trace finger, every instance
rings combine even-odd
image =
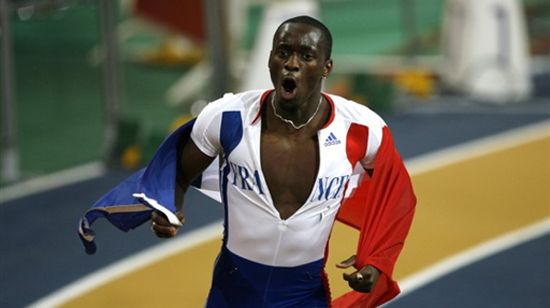
[[[374,283],[377,281],[380,274],[378,270],[374,267],[370,265],[368,265],[359,271],[365,278],[366,279],[373,283]]]
[[[177,218],[180,220],[181,224],[184,224],[185,222],[185,216],[183,212],[181,211],[177,211],[176,214]]]
[[[173,225],[164,214],[158,211],[153,211],[151,214],[151,220],[155,222],[160,225],[168,226]],[[177,218],[181,223],[182,225],[185,221],[185,216],[183,212],[179,211],[178,210],[175,214]]]
[[[340,262],[336,264],[336,267],[341,268],[348,268],[354,265],[356,257],[354,254],[347,259]]]
[[[151,215],[151,220],[157,224],[158,225],[169,227],[167,226],[173,226],[180,227],[180,225],[176,225],[172,224],[164,214],[160,212],[156,211],[153,211]],[[183,223],[184,217],[183,213],[178,214],[176,213],[177,218]]]
[[[343,278],[344,280],[349,282],[351,280],[352,274],[344,273],[343,274]]]
[[[348,282],[349,286],[356,291],[366,293],[371,292],[376,284],[379,276],[379,273],[377,269],[370,265],[369,265],[354,273],[352,273],[356,275],[351,275],[350,279]]]
[[[152,221],[156,223],[158,225],[164,225],[166,226],[171,225],[166,216],[161,213],[157,211],[153,211],[151,215],[151,217]]]
[[[366,293],[366,292],[370,292],[372,290],[373,282],[369,280],[369,278],[359,272],[355,272],[350,274],[345,274],[347,275],[343,277],[348,283],[349,287],[356,291]]]
[[[163,238],[171,237],[175,236],[177,232],[177,228],[173,226],[165,226],[157,224],[154,221],[151,225],[151,228],[156,235]]]
[[[165,238],[168,237],[172,237],[176,235],[177,231],[178,228],[172,225],[165,219],[164,215],[155,212],[153,213],[152,214],[152,219],[150,227],[153,232],[159,237]]]
[[[373,286],[372,282],[354,283],[350,283],[352,282],[348,283],[351,288],[356,291],[366,293],[371,292],[373,288]]]
[[[357,282],[361,283],[365,281],[368,281],[371,277],[371,276],[367,274],[367,275],[360,273],[362,272],[357,271],[356,272],[350,273],[344,273],[343,276],[344,280],[348,281],[349,282]]]

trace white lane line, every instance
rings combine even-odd
[[[441,168],[456,163],[500,151],[545,138],[550,137],[550,120],[546,120],[486,137],[477,139],[436,151],[406,160],[407,169],[411,175],[417,175]]]
[[[184,235],[168,240],[136,254],[116,262],[97,271],[85,276],[39,300],[29,305],[28,308],[50,308],[60,306],[68,301],[84,294],[108,282],[138,270],[158,261],[185,250],[191,249],[197,246],[222,236],[223,230],[222,225],[222,221],[220,220]]]
[[[47,175],[35,178],[0,189],[0,203],[4,203],[15,199],[34,194],[43,192],[79,182],[96,178],[105,174],[106,168],[102,162],[92,162],[86,164],[64,170]]]
[[[167,257],[161,251],[165,251],[171,254],[178,253],[207,241],[213,240],[221,234],[220,222],[216,222],[219,228],[213,232],[208,228],[213,228],[211,225],[201,228],[189,234],[158,245],[161,246],[170,246],[156,252],[157,245],[136,255],[131,256],[107,267],[90,274],[66,286],[44,298],[37,301],[30,307],[54,307],[89,292],[97,287],[137,269]],[[462,161],[470,159],[541,139],[550,136],[550,121],[544,121],[508,131],[488,137],[479,139],[417,157],[406,161],[409,172],[413,176],[440,168]],[[185,245],[190,241],[187,237],[196,234],[203,234],[202,236],[194,238],[196,242],[192,245]],[[144,254],[149,256],[146,262],[139,257]],[[405,288],[411,288],[406,285],[412,282],[405,282]],[[156,251],[150,253],[151,249]],[[121,266],[122,270],[117,268]]]
[[[399,284],[402,291],[398,298],[406,295],[444,276],[464,267],[513,247],[550,233],[550,218],[546,218],[538,222],[514,231],[510,232],[491,240],[487,241],[444,259],[426,268],[399,281]]]

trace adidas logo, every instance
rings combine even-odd
[[[331,132],[325,141],[324,144],[325,147],[328,146],[340,144],[342,142]]]

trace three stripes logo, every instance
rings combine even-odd
[[[327,138],[326,139],[324,143],[324,145],[325,147],[333,145],[337,145],[341,143],[341,141],[331,132]]]

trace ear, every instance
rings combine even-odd
[[[332,59],[328,59],[325,63],[323,72],[322,76],[323,78],[327,78],[330,74],[332,71],[333,67],[333,63]]]

